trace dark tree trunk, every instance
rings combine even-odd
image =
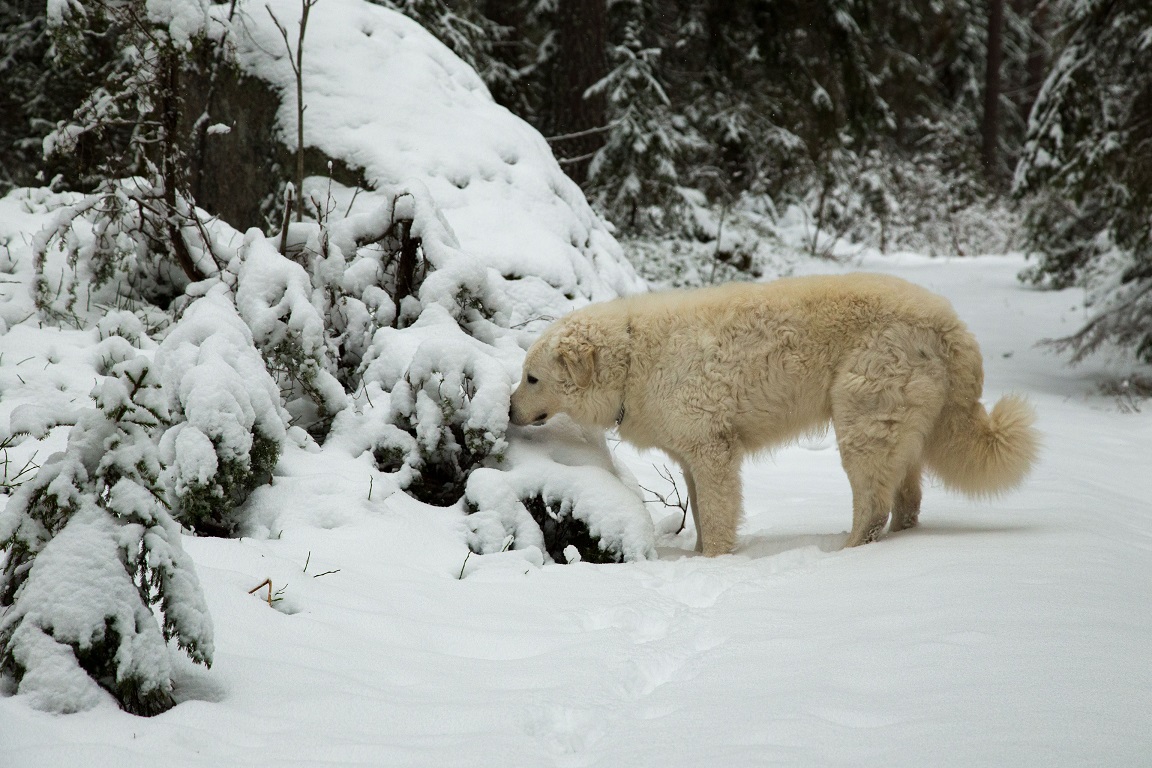
[[[1022,106],[1022,113],[1025,117],[1029,115],[1048,72],[1050,43],[1047,38],[1049,33],[1048,24],[1048,2],[1036,2],[1029,18],[1031,35],[1029,42],[1026,70],[1026,82],[1024,90],[1024,102]]]
[[[989,0],[987,26],[987,49],[983,120],[982,125],[982,148],[981,155],[986,179],[991,183],[995,183],[999,175],[997,166],[1000,125],[999,105],[1001,94],[1001,75],[1003,52],[1002,40],[1004,0]]]
[[[178,195],[187,188],[184,179],[185,156],[179,145],[179,133],[181,106],[181,81],[179,64],[172,55],[161,53],[160,75],[164,83],[160,108],[160,119],[163,130],[160,145],[160,168],[163,184],[163,210],[167,218],[165,225],[171,251],[181,269],[189,281],[196,282],[208,277],[196,265],[182,232],[182,221],[179,214]]]
[[[584,95],[587,90],[607,74],[607,0],[558,0],[556,15],[556,36],[557,50],[555,55],[551,131],[555,138],[553,148],[569,176],[579,183],[585,182],[591,156],[603,145],[603,132],[599,130],[605,126],[605,99],[600,95]]]

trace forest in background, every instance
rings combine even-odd
[[[725,215],[745,211],[776,213],[798,202],[817,228],[878,248],[958,255],[1011,249],[1031,252],[1036,264],[1021,277],[1041,287],[1084,286],[1096,314],[1067,344],[1076,360],[1113,341],[1152,361],[1152,6],[1139,0],[780,0],[620,0],[609,2],[494,0],[454,3],[408,0],[391,4],[424,24],[482,73],[497,99],[533,122],[549,139],[563,166],[623,234],[672,233],[719,242]],[[719,216],[689,214],[702,201]],[[716,232],[699,232],[700,220],[711,222]]]
[[[817,227],[884,250],[904,248],[957,255],[1008,249],[1030,251],[1037,263],[1021,277],[1043,287],[1085,286],[1099,315],[1069,343],[1078,357],[1114,340],[1152,360],[1152,281],[1152,7],[1138,0],[789,0],[564,2],[397,0],[389,4],[417,19],[481,72],[497,99],[539,127],[570,174],[623,234],[672,233],[709,238],[689,210],[701,201],[723,213],[745,208],[775,214],[791,203],[801,204]],[[1011,223],[993,232],[1006,212]]]
[[[375,0],[416,20],[477,70],[496,100],[543,132],[562,165],[622,237],[703,242],[733,270],[760,274],[753,254],[723,236],[748,228],[745,244],[789,206],[799,205],[817,229],[884,250],[907,249],[951,255],[1026,249],[1036,257],[1025,278],[1042,287],[1085,286],[1098,315],[1071,343],[1077,355],[1113,340],[1152,359],[1152,150],[1152,8],[1139,0],[707,0]],[[141,49],[142,3],[124,0],[72,3],[87,10],[83,23],[49,26],[44,2],[8,0],[0,6],[0,71],[7,86],[0,98],[0,188],[50,183],[59,188],[92,190],[103,180],[136,175],[160,144],[174,150],[167,187],[185,187],[197,203],[218,214],[202,192],[205,119],[194,97],[209,103],[222,56],[210,38],[195,42],[162,67],[199,71],[208,84],[190,96],[175,71],[149,81],[132,75],[132,51]],[[266,229],[276,229],[279,196],[269,188],[262,209]],[[48,141],[67,124],[78,142]],[[813,239],[813,255],[827,255]],[[164,89],[163,78],[182,87]]]

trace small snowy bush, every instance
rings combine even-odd
[[[534,545],[555,562],[562,563],[572,561],[566,550],[573,546],[583,562],[616,563],[655,557],[653,526],[641,498],[625,486],[611,473],[598,467],[569,467],[528,463],[508,471],[477,469],[469,479],[465,499],[469,512],[470,548],[480,554],[488,554],[508,548],[521,549]]]
[[[80,314],[104,306],[135,306],[145,303],[166,305],[188,285],[189,279],[165,243],[174,231],[181,239],[181,250],[202,274],[217,272],[213,254],[215,239],[191,204],[182,197],[173,202],[185,222],[178,227],[171,225],[159,208],[163,192],[142,178],[105,181],[96,192],[58,210],[49,226],[36,235],[34,242],[34,298],[37,306],[48,318],[76,320]]]
[[[505,433],[508,423],[509,378],[502,364],[485,351],[484,346],[461,333],[438,307],[427,314],[441,316],[442,335],[432,336],[418,346],[407,368],[401,371],[387,361],[389,342],[402,341],[403,332],[385,328],[378,336],[378,364],[369,366],[365,378],[392,392],[389,399],[390,422],[408,437],[379,442],[375,455],[380,470],[393,473],[406,466],[418,471],[404,487],[416,498],[439,505],[450,505],[460,498],[470,471],[486,462],[500,463],[506,446]]]
[[[147,358],[138,356],[116,364],[94,393],[96,408],[84,413],[69,434],[67,449],[46,461],[33,480],[20,487],[0,515],[0,546],[8,550],[0,577],[0,603],[7,607],[0,624],[0,670],[16,679],[19,692],[29,695],[34,706],[63,713],[89,708],[100,702],[99,686],[113,695],[123,710],[142,715],[154,715],[172,707],[172,666],[166,641],[172,641],[196,662],[210,665],[213,651],[212,626],[192,563],[181,547],[180,530],[163,500],[155,435],[167,420],[167,402]]]
[[[173,422],[159,441],[160,455],[167,467],[163,477],[175,515],[182,523],[202,535],[233,536],[240,523],[235,510],[256,486],[269,483],[285,437],[286,414],[280,406],[279,391],[254,346],[251,334],[232,305],[221,293],[213,293],[191,303],[157,350],[156,362]]]
[[[77,81],[86,92],[68,119],[59,121],[43,142],[44,155],[77,189],[96,190],[71,211],[63,211],[49,234],[59,235],[77,281],[67,281],[67,270],[57,271],[62,280],[38,267],[37,301],[43,312],[71,315],[89,279],[96,288],[114,286],[117,296],[166,305],[189,284],[217,273],[207,216],[196,210],[192,192],[194,174],[202,155],[209,104],[186,104],[192,92],[186,75],[203,67],[216,68],[227,56],[227,48],[211,24],[207,3],[196,0],[158,3],[140,0],[48,2],[47,19],[53,46],[52,67],[85,67]],[[91,223],[93,240],[85,245],[68,232],[79,217]],[[45,241],[36,247],[38,261],[43,261]]]
[[[251,330],[253,340],[279,381],[290,411],[300,423],[321,438],[326,433],[333,416],[347,404],[343,387],[335,377],[326,339],[324,315],[312,304],[314,291],[312,281],[303,267],[278,253],[270,241],[257,230],[250,230],[241,249],[239,270],[236,279],[235,300],[240,316]]]
[[[305,251],[315,252],[312,273],[328,298],[329,316],[339,306],[341,322],[328,324],[339,332],[340,349],[360,362],[355,370],[346,370],[345,377],[367,394],[359,415],[372,426],[371,452],[378,468],[395,476],[401,487],[417,498],[438,505],[449,505],[461,498],[468,475],[475,467],[502,460],[511,381],[505,357],[495,345],[510,342],[503,300],[493,286],[489,272],[459,250],[459,244],[426,189],[417,184],[397,189],[376,211],[346,219],[318,232]]]

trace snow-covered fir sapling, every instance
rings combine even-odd
[[[396,327],[400,320],[398,306],[419,288],[428,267],[422,251],[420,238],[412,236],[412,219],[396,217],[396,199],[407,194],[400,192],[378,210],[334,221],[331,217],[331,193],[327,201],[323,205],[313,197],[318,222],[317,230],[304,245],[303,252],[313,287],[313,303],[323,314],[327,345],[335,367],[335,376],[348,391],[357,391],[362,383],[364,357],[371,344],[373,335],[380,327]]]
[[[211,665],[213,649],[212,623],[191,561],[181,547],[179,527],[168,510],[159,481],[162,470],[154,438],[168,418],[166,397],[147,358],[139,355],[118,363],[94,391],[96,407],[85,412],[70,431],[66,450],[49,458],[33,480],[20,487],[0,515],[0,546],[8,551],[0,577],[0,603],[7,607],[0,624],[0,671],[15,678],[19,693],[28,695],[33,705],[51,711],[68,712],[90,708],[100,701],[102,687],[127,711],[142,715],[155,715],[174,706],[169,640],[199,664]]]
[[[564,444],[561,457],[579,463],[572,465],[553,462],[539,452],[544,446],[513,445],[510,450],[512,466],[503,470],[479,467],[468,478],[464,502],[468,513],[469,549],[480,554],[497,553],[510,547],[519,550],[534,548],[557,563],[571,562],[571,547],[583,561],[601,563],[642,560],[655,557],[654,528],[638,491],[622,482],[610,467],[613,462],[605,447],[572,441],[559,432],[552,432],[552,449]]]
[[[159,441],[160,454],[167,467],[163,479],[174,513],[181,522],[199,534],[218,536],[234,536],[241,522],[236,510],[256,487],[269,482],[286,434],[287,413],[281,408],[278,389],[253,343],[251,333],[227,298],[215,292],[192,303],[162,342],[155,358],[173,422]]]
[[[620,563],[624,555],[617,546],[603,546],[604,542],[591,535],[587,523],[572,515],[572,502],[567,499],[547,499],[542,495],[536,495],[524,501],[525,508],[540,528],[548,555],[557,563],[580,561],[596,563]],[[574,548],[577,556],[572,558],[570,548]]]
[[[332,372],[334,367],[327,337],[324,313],[313,303],[315,292],[309,274],[303,267],[278,253],[273,244],[254,230],[249,232],[242,247],[242,260],[236,280],[235,303],[240,315],[251,330],[253,340],[282,388],[287,406],[295,421],[321,439],[327,432],[334,415],[347,406],[347,397],[343,387]]]
[[[378,468],[393,475],[400,486],[419,499],[438,505],[450,505],[462,496],[467,475],[479,465],[499,463],[504,451],[510,377],[493,344],[507,329],[501,325],[502,300],[491,288],[489,272],[462,251],[427,190],[418,184],[395,189],[387,204],[371,212],[350,217],[331,225],[329,241],[316,243],[316,250],[328,256],[314,261],[312,275],[327,308],[329,344],[339,350],[341,378],[349,388],[362,394],[356,419],[341,420],[342,428],[356,432],[355,449],[371,453]]]
[[[401,430],[378,444],[376,451],[378,466],[385,472],[396,472],[406,465],[417,470],[406,485],[407,491],[420,500],[439,505],[450,505],[463,495],[465,483],[471,471],[485,462],[498,463],[506,446],[508,377],[501,365],[483,353],[478,343],[465,337],[454,339],[429,339],[420,346],[402,377],[391,386],[390,410],[392,422]]]

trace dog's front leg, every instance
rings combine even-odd
[[[690,502],[697,528],[697,550],[709,557],[730,553],[735,547],[737,530],[742,512],[742,501],[739,453],[730,447],[723,445],[710,445],[706,450],[688,458],[685,474],[689,481]]]
[[[695,483],[690,467],[686,462],[681,461],[681,468],[686,482],[689,501],[689,507],[692,515],[697,536],[695,548],[696,553],[703,553],[703,538],[699,510],[700,510]]]

